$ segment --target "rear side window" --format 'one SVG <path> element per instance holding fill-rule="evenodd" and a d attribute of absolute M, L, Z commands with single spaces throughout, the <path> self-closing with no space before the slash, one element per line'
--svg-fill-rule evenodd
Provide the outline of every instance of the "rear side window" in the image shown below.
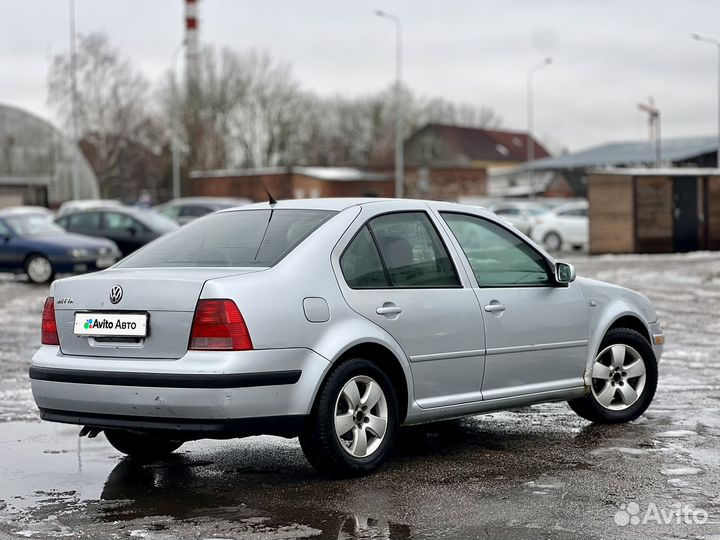
<path fill-rule="evenodd" d="M 341 269 L 349 286 L 355 288 L 433 288 L 460 287 L 460 282 L 447 251 L 434 227 L 426 214 L 422 212 L 404 212 L 380 216 L 371 220 L 352 241 L 341 258 Z"/>
<path fill-rule="evenodd" d="M 179 214 L 184 217 L 200 217 L 212 212 L 212 209 L 204 206 L 184 206 Z"/>
<path fill-rule="evenodd" d="M 256 210 L 225 212 L 210 215 L 205 219 L 192 222 L 173 233 L 161 238 L 122 261 L 118 266 L 128 268 L 166 267 L 268 267 L 277 263 L 318 227 L 337 213 L 335 211 L 280 209 L 276 210 Z"/>
<path fill-rule="evenodd" d="M 383 288 L 388 287 L 388 283 L 381 259 L 367 226 L 364 226 L 348 247 L 341 259 L 340 263 L 343 274 L 348 285 L 353 288 Z"/>

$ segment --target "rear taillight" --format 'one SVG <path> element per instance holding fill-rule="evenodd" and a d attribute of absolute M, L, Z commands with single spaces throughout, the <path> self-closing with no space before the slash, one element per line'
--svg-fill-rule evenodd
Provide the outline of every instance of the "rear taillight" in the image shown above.
<path fill-rule="evenodd" d="M 44 345 L 59 345 L 59 341 L 55 317 L 54 302 L 54 297 L 48 297 L 45 302 L 43 310 L 41 328 L 41 343 Z"/>
<path fill-rule="evenodd" d="M 196 307 L 190 337 L 189 350 L 251 350 L 253 346 L 246 324 L 237 306 L 231 299 L 200 299 Z"/>

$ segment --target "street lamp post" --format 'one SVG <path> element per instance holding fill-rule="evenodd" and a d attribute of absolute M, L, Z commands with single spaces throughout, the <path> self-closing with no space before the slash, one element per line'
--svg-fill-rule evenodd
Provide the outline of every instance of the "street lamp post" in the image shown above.
<path fill-rule="evenodd" d="M 173 111 L 171 118 L 172 128 L 171 142 L 172 162 L 172 186 L 173 198 L 179 198 L 181 194 L 180 179 L 180 161 L 178 135 L 179 128 L 177 115 L 179 111 Z M 177 60 L 180 52 L 185 44 L 184 40 L 173 52 L 173 91 L 174 97 L 173 104 L 174 108 L 178 106 L 177 78 Z"/>
<path fill-rule="evenodd" d="M 69 0 L 69 26 L 70 48 L 70 67 L 71 101 L 72 134 L 74 149 L 72 156 L 72 170 L 71 183 L 72 199 L 77 200 L 80 195 L 79 166 L 78 159 L 78 155 L 81 151 L 79 136 L 77 96 L 77 71 L 76 48 L 75 11 L 75 0 Z"/>
<path fill-rule="evenodd" d="M 720 40 L 704 36 L 695 33 L 690 36 L 696 40 L 702 42 L 714 45 L 718 48 L 718 112 L 718 141 L 717 160 L 716 167 L 720 168 Z"/>
<path fill-rule="evenodd" d="M 553 60 L 550 56 L 529 68 L 526 79 L 527 85 L 527 92 L 526 96 L 527 102 L 527 161 L 529 167 L 534 158 L 533 119 L 534 110 L 533 107 L 533 79 L 536 72 L 541 69 L 552 64 Z M 532 169 L 528 169 L 528 175 L 530 187 L 533 188 L 533 176 Z"/>
<path fill-rule="evenodd" d="M 396 15 L 380 10 L 374 11 L 377 16 L 391 20 L 395 24 L 396 36 L 396 55 L 395 64 L 396 70 L 395 93 L 395 111 L 396 115 L 395 136 L 395 190 L 396 198 L 402 198 L 404 195 L 404 150 L 403 146 L 404 142 L 402 114 L 402 67 L 403 61 L 402 38 L 402 28 L 401 19 Z"/>

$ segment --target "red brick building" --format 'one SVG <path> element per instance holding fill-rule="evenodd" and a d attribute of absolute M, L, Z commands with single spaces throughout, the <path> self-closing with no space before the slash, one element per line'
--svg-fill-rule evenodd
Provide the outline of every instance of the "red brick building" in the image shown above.
<path fill-rule="evenodd" d="M 245 198 L 255 201 L 267 200 L 266 189 L 277 199 L 332 197 L 395 197 L 394 175 L 387 171 L 365 170 L 347 167 L 280 167 L 263 169 L 192 171 L 189 176 L 190 196 L 216 196 Z M 470 167 L 418 167 L 405 169 L 405 197 L 455 201 L 461 196 L 484 196 L 486 192 L 486 169 Z"/>

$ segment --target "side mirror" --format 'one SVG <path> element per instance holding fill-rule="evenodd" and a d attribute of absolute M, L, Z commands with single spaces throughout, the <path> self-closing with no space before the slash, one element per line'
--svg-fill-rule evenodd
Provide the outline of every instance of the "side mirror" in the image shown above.
<path fill-rule="evenodd" d="M 131 235 L 129 236 L 134 236 L 137 234 L 137 230 L 132 226 L 126 228 L 127 232 Z"/>
<path fill-rule="evenodd" d="M 9 243 L 9 242 L 11 238 L 9 235 L 0 235 L 0 239 L 2 242 L 3 243 Z"/>
<path fill-rule="evenodd" d="M 568 263 L 559 262 L 555 264 L 555 279 L 557 283 L 562 285 L 566 285 L 574 281 L 576 277 L 576 274 L 574 266 Z"/>

